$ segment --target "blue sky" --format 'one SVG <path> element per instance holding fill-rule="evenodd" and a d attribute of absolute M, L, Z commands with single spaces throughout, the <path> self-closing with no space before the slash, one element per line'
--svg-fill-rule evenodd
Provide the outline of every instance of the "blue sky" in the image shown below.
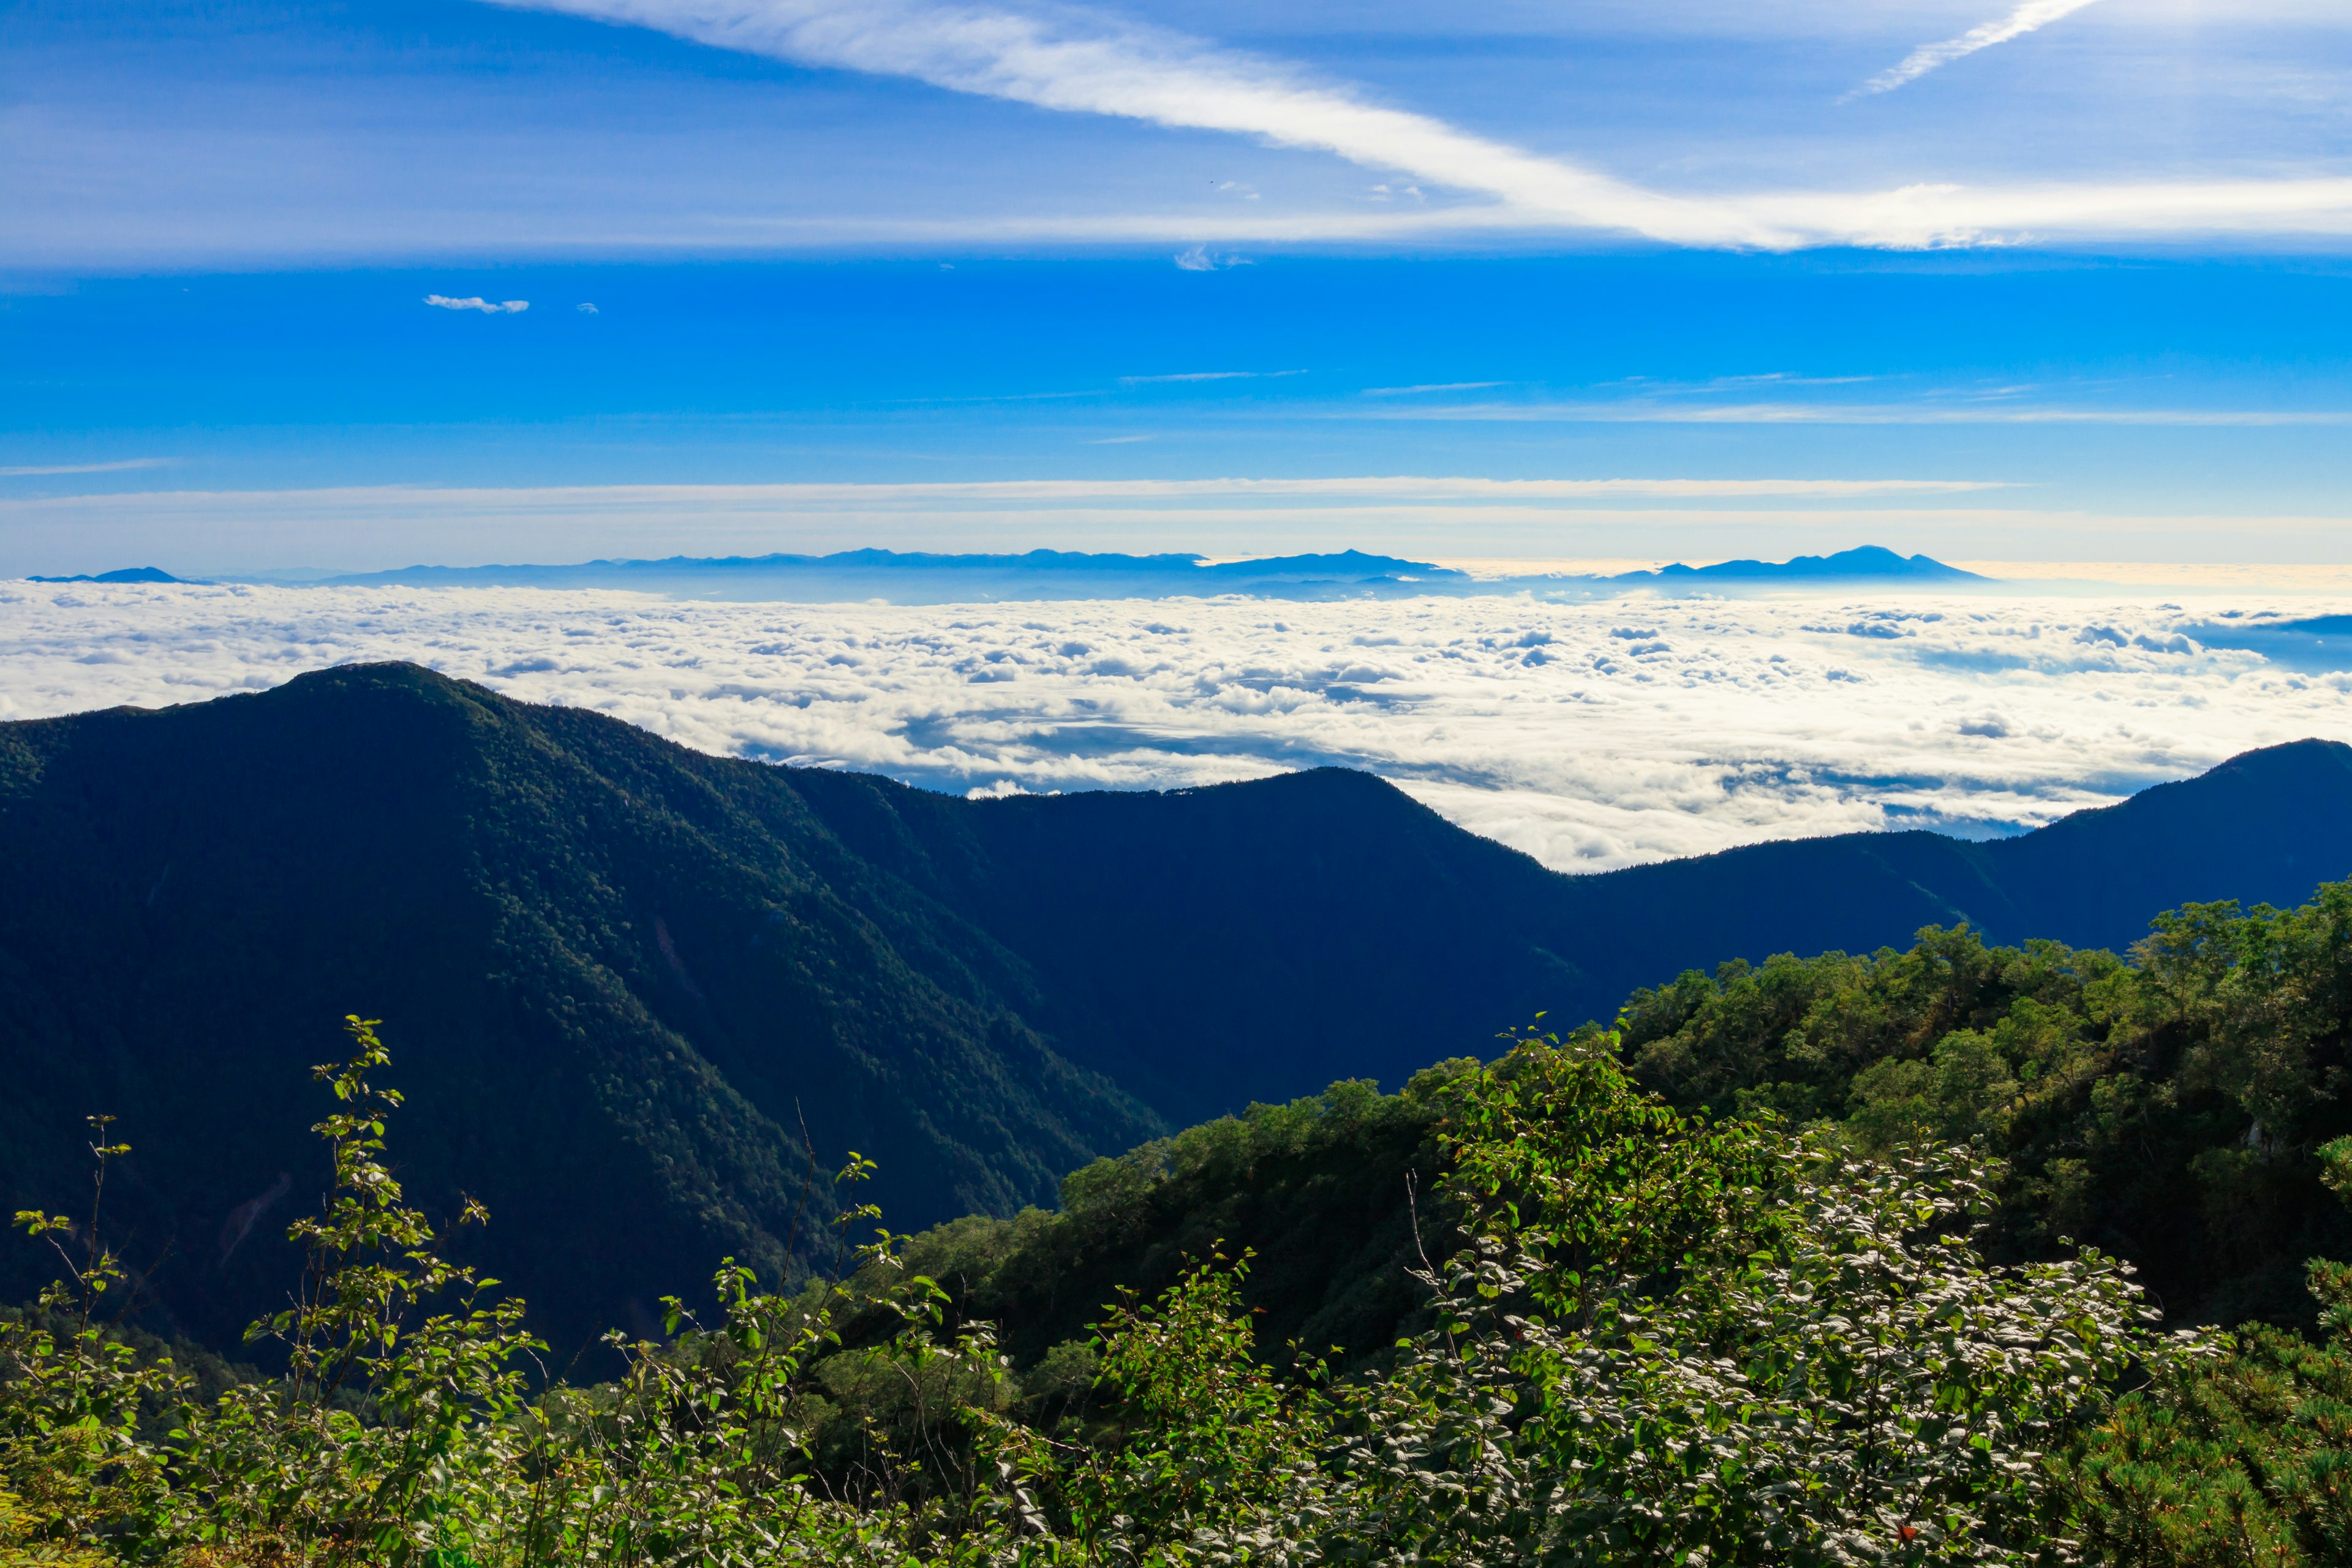
<path fill-rule="evenodd" d="M 890 0 L 571 0 L 560 6 L 33 4 L 0 17 L 0 573 L 96 569 L 147 559 L 202 571 L 781 548 L 1378 548 L 1440 557 L 1713 557 L 1883 542 L 1966 559 L 2346 561 L 2352 459 L 2352 17 L 2315 3 L 1494 4 L 1041 5 Z M 1366 495 L 1361 478 L 1654 481 L 1648 492 Z M 1138 494 L 1138 481 L 1329 480 L 1282 497 Z M 1049 501 L 983 487 L 1064 480 Z"/>

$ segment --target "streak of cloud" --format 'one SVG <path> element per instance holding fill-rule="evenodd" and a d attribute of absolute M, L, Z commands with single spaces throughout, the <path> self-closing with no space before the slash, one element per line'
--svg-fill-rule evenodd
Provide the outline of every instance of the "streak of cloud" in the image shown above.
<path fill-rule="evenodd" d="M 1480 422 L 1555 422 L 1607 424 L 1871 426 L 2036 425 L 2246 428 L 2352 426 L 2352 409 L 2095 408 L 2020 405 L 1993 402 L 1866 404 L 1784 402 L 1696 405 L 1633 399 L 1609 402 L 1543 403 L 1487 403 L 1343 408 L 1323 411 L 1322 418 Z"/>
<path fill-rule="evenodd" d="M 1916 184 L 1890 191 L 1669 195 L 1465 131 L 1433 117 L 1376 103 L 1352 86 L 1318 79 L 1301 68 L 1160 27 L 1060 7 L 1048 15 L 933 0 L 491 0 L 652 29 L 726 49 L 799 63 L 910 78 L 940 88 L 1055 110 L 1247 136 L 1271 146 L 1314 151 L 1486 199 L 1382 215 L 1090 216 L 1061 223 L 1012 219 L 1006 232 L 1102 238 L 1174 235 L 1318 238 L 1465 229 L 1605 231 L 1690 247 L 1780 249 L 1840 243 L 1899 248 L 2000 243 L 2056 234 L 2116 237 L 2242 233 L 2352 234 L 2352 179 L 2331 177 L 2114 183 L 2010 188 Z M 1174 259 L 1188 271 L 1233 264 L 1197 242 Z M 2088 1 L 2032 0 L 2017 16 Z M 958 235 L 975 238 L 988 226 L 961 224 Z"/>
<path fill-rule="evenodd" d="M 1268 144 L 1329 153 L 1368 167 L 1404 171 L 1434 183 L 1500 197 L 1510 206 L 1594 226 L 1700 244 L 1770 244 L 1786 240 L 1762 226 L 1658 195 L 1596 173 L 1464 132 L 1433 117 L 1373 104 L 1348 87 L 1317 81 L 1297 68 L 1161 28 L 1062 11 L 1049 18 L 978 5 L 940 5 L 919 0 L 498 0 L 650 28 L 740 52 L 919 79 L 941 88 L 1049 108 L 1252 136 Z M 1177 257 L 1181 268 L 1203 271 L 1223 263 L 1202 247 Z"/>
<path fill-rule="evenodd" d="M 1239 379 L 1263 379 L 1278 378 L 1305 374 L 1305 371 L 1292 370 L 1273 372 L 1229 371 L 1214 372 L 1198 372 L 1142 375 L 1126 375 L 1118 378 L 1120 384 L 1129 385 L 1202 382 Z"/>
<path fill-rule="evenodd" d="M 2004 17 L 1979 26 L 1958 37 L 1920 47 L 1898 63 L 1847 95 L 1847 99 L 1888 92 L 1963 57 L 2028 34 L 2092 5 L 2096 0 L 2027 0 Z"/>
<path fill-rule="evenodd" d="M 1490 389 L 1506 384 L 1494 381 L 1475 381 L 1439 384 L 1429 384 L 1403 386 L 1364 388 L 1361 395 L 1379 397 L 1402 396 L 1447 392 Z"/>
<path fill-rule="evenodd" d="M 786 509 L 823 505 L 889 508 L 963 502 L 983 505 L 1142 503 L 1232 498 L 1243 500 L 1348 499 L 1468 500 L 1562 500 L 1613 496 L 1847 498 L 1900 494 L 1957 494 L 2008 488 L 2006 480 L 1917 477 L 1611 477 L 1537 479 L 1394 475 L 1296 478 L 1086 479 L 514 487 L 371 486 L 287 490 L 140 492 L 134 497 L 61 497 L 5 503 L 9 513 L 104 509 L 110 501 L 129 500 L 142 508 L 178 503 L 246 512 L 275 505 L 311 510 L 355 506 L 425 512 L 454 506 L 520 510 L 562 508 L 649 507 L 686 511 L 715 507 Z M 1546 405 L 1526 405 L 1540 417 Z"/>
<path fill-rule="evenodd" d="M 0 478 L 43 477 L 107 473 L 145 469 L 166 466 L 169 458 L 146 458 L 98 463 L 0 467 Z"/>
<path fill-rule="evenodd" d="M 429 306 L 457 311 L 477 311 L 486 314 L 520 313 L 530 310 L 530 301 L 519 300 L 494 302 L 478 296 L 459 298 L 431 294 L 424 297 L 423 302 Z"/>

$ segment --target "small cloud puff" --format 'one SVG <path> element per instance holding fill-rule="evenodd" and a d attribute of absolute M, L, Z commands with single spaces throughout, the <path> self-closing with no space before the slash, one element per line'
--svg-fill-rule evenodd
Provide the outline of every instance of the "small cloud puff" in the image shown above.
<path fill-rule="evenodd" d="M 459 298 L 431 294 L 425 297 L 423 301 L 429 306 L 452 310 L 472 310 L 492 315 L 502 313 L 520 313 L 529 310 L 530 302 L 521 300 L 494 302 L 478 296 Z"/>
<path fill-rule="evenodd" d="M 1186 271 L 1212 271 L 1255 264 L 1247 258 L 1213 252 L 1204 245 L 1196 245 L 1172 258 L 1175 266 Z"/>
<path fill-rule="evenodd" d="M 577 312 L 593 315 L 599 313 L 598 308 L 595 304 L 589 302 L 581 302 L 576 307 Z"/>

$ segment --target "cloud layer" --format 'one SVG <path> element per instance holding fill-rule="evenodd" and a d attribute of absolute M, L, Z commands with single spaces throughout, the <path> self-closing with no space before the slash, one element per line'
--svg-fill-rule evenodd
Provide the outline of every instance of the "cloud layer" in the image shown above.
<path fill-rule="evenodd" d="M 1916 825 L 1981 836 L 2032 826 L 2206 767 L 2245 748 L 2312 735 L 2352 739 L 2352 676 L 2291 674 L 2250 653 L 2203 649 L 2186 630 L 2263 604 L 1853 596 L 1725 603 L 1625 600 L 1575 605 L 1492 598 L 1302 605 L 1233 600 L 896 608 L 682 604 L 614 593 L 68 586 L 0 584 L 0 718 L 28 718 L 127 702 L 154 706 L 268 687 L 306 669 L 357 659 L 411 658 L 530 700 L 593 707 L 709 752 L 868 769 L 958 793 L 1180 786 L 1331 763 L 1376 770 L 1456 821 L 1569 870 L 1595 869 L 1776 837 Z"/>

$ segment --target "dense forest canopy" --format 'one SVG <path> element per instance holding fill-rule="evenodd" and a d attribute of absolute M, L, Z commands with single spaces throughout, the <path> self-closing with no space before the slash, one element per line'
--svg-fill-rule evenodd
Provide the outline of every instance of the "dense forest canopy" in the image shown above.
<path fill-rule="evenodd" d="M 2161 916 L 2129 957 L 1930 928 L 1909 949 L 1728 963 L 1634 994 L 1611 1026 L 1513 1037 L 1496 1062 L 1446 1061 L 1391 1096 L 1362 1081 L 1206 1123 L 1074 1172 L 1057 1212 L 970 1217 L 908 1237 L 876 1228 L 859 1159 L 809 1215 L 831 1262 L 782 1275 L 731 1261 L 645 1328 L 611 1335 L 604 1363 L 551 1363 L 526 1304 L 448 1257 L 478 1207 L 439 1225 L 409 1203 L 394 1171 L 401 1107 L 375 1028 L 357 1022 L 319 1132 L 335 1183 L 325 1209 L 289 1232 L 310 1262 L 292 1306 L 254 1326 L 241 1368 L 159 1343 L 113 1310 L 139 1295 L 102 1212 L 18 1217 L 68 1266 L 65 1279 L 0 1331 L 0 1552 L 78 1563 L 1286 1563 L 2319 1564 L 2352 1554 L 2352 1160 L 2342 1060 L 2352 989 L 2352 882 L 2291 910 L 2195 904 Z M 100 1172 L 125 1158 L 121 1127 L 93 1125 Z"/>
<path fill-rule="evenodd" d="M 2352 1131 L 2346 1056 L 2352 1022 L 2352 882 L 2291 910 L 2197 904 L 2159 916 L 2131 960 L 2042 941 L 1993 947 L 1968 929 L 1927 929 L 1908 949 L 1731 963 L 1633 994 L 1608 1031 L 1588 1024 L 1577 1037 L 1609 1040 L 1636 1081 L 1684 1113 L 1822 1125 L 1865 1155 L 1918 1142 L 1977 1142 L 2000 1162 L 1998 1201 L 1981 1241 L 1994 1258 L 2022 1262 L 2084 1242 L 2130 1259 L 2171 1322 L 2309 1324 L 2315 1310 L 2303 1278 L 2310 1257 L 2352 1257 L 2352 1215 L 2327 1194 L 2318 1148 Z M 1407 1177 L 1428 1194 L 1442 1168 L 1438 1087 L 1475 1064 L 1433 1067 L 1395 1096 L 1353 1081 L 1288 1105 L 1261 1105 L 1084 1168 L 1066 1182 L 1060 1213 L 964 1219 L 915 1237 L 916 1257 L 1024 1347 L 1081 1330 L 1086 1308 L 1115 1284 L 1160 1289 L 1219 1238 L 1261 1255 L 1244 1294 L 1276 1339 L 1381 1348 L 1416 1309 L 1398 1282 L 1411 1248 Z M 1381 1331 L 1333 1333 L 1344 1322 Z"/>

